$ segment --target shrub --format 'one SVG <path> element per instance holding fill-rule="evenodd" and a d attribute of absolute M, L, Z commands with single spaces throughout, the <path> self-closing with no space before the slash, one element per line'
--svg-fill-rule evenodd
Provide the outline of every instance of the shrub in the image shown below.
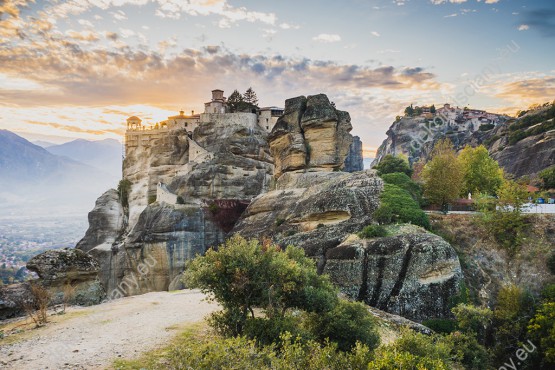
<path fill-rule="evenodd" d="M 49 305 L 51 301 L 51 295 L 50 291 L 46 288 L 36 283 L 32 282 L 29 287 L 31 295 L 31 300 L 23 301 L 21 305 L 26 313 L 33 321 L 37 327 L 46 324 L 48 321 L 47 310 Z"/>
<path fill-rule="evenodd" d="M 376 347 L 379 343 L 379 337 L 375 329 L 374 319 L 364 304 L 359 302 L 352 302 L 344 300 L 340 300 L 333 310 L 325 312 L 322 314 L 311 314 L 307 320 L 307 324 L 311 332 L 318 336 L 321 341 L 328 339 L 337 344 L 339 349 L 345 351 L 351 350 L 356 346 L 357 341 L 372 349 Z"/>
<path fill-rule="evenodd" d="M 131 189 L 132 183 L 127 179 L 123 179 L 119 181 L 117 189 L 119 197 L 119 199 L 121 203 L 124 207 L 128 207 L 129 205 L 128 200 L 129 202 L 129 196 Z"/>
<path fill-rule="evenodd" d="M 479 131 L 488 131 L 494 128 L 496 126 L 493 124 L 482 124 L 481 126 L 480 124 Z"/>
<path fill-rule="evenodd" d="M 325 227 L 325 225 L 321 223 L 319 224 L 318 224 L 316 228 L 319 229 Z"/>
<path fill-rule="evenodd" d="M 156 195 L 151 195 L 149 196 L 148 197 L 148 204 L 152 204 L 152 203 L 156 202 L 156 197 L 157 199 Z"/>
<path fill-rule="evenodd" d="M 282 225 L 285 221 L 285 219 L 281 218 L 277 218 L 275 222 L 275 225 L 278 227 Z"/>
<path fill-rule="evenodd" d="M 555 166 L 554 166 L 539 172 L 539 176 L 542 181 L 542 183 L 541 187 L 546 190 L 551 189 L 555 189 Z"/>
<path fill-rule="evenodd" d="M 428 229 L 430 228 L 429 220 L 427 216 L 420 208 L 418 204 L 411 196 L 408 192 L 398 186 L 386 183 L 384 185 L 384 189 L 380 196 L 380 206 L 374 213 L 374 217 L 378 222 L 383 223 L 399 222 L 404 223 L 410 223 L 421 226 Z"/>
<path fill-rule="evenodd" d="M 380 161 L 374 168 L 380 176 L 384 174 L 399 172 L 405 173 L 410 177 L 412 174 L 412 169 L 411 169 L 407 159 L 399 156 L 394 156 L 389 154 L 384 156 Z"/>
<path fill-rule="evenodd" d="M 448 334 L 455 331 L 457 328 L 457 324 L 455 320 L 449 319 L 428 319 L 430 320 L 425 320 L 421 323 L 434 331 L 438 333 L 443 333 Z"/>
<path fill-rule="evenodd" d="M 420 206 L 422 203 L 422 190 L 420 185 L 415 182 L 408 176 L 404 173 L 391 173 L 382 175 L 381 177 L 384 182 L 390 184 L 395 185 L 407 191 Z"/>
<path fill-rule="evenodd" d="M 547 266 L 549 270 L 552 274 L 555 274 L 555 253 L 553 253 L 548 257 L 547 262 Z"/>
<path fill-rule="evenodd" d="M 185 201 L 183 197 L 179 195 L 178 197 L 177 195 L 176 203 L 181 205 L 186 203 L 185 202 Z"/>
<path fill-rule="evenodd" d="M 357 235 L 362 238 L 366 238 L 383 237 L 387 236 L 387 231 L 383 226 L 379 225 L 369 225 L 365 227 L 364 227 L 362 231 Z"/>
<path fill-rule="evenodd" d="M 204 256 L 199 256 L 188 263 L 184 277 L 187 287 L 199 288 L 222 306 L 223 310 L 212 316 L 211 323 L 219 332 L 228 335 L 241 335 L 249 317 L 255 319 L 254 308 L 262 308 L 267 320 L 283 320 L 291 309 L 297 309 L 309 312 L 324 312 L 332 309 L 337 302 L 337 292 L 326 275 L 318 275 L 314 261 L 304 255 L 304 250 L 290 246 L 283 250 L 278 246 L 267 242 L 262 245 L 256 240 L 247 240 L 239 236 L 233 236 L 216 250 L 209 249 Z"/>

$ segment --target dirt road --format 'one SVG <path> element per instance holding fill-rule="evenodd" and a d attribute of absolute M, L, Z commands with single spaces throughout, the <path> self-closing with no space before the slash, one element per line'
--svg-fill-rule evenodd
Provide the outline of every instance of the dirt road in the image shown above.
<path fill-rule="evenodd" d="M 175 292 L 157 292 L 115 300 L 97 306 L 82 308 L 69 308 L 66 314 L 55 319 L 44 327 L 29 331 L 21 340 L 11 344 L 3 344 L 0 340 L 0 369 L 102 369 L 110 365 L 115 358 L 132 358 L 164 344 L 176 334 L 176 330 L 183 324 L 201 321 L 206 315 L 218 309 L 217 305 L 203 301 L 204 295 L 194 289 Z"/>

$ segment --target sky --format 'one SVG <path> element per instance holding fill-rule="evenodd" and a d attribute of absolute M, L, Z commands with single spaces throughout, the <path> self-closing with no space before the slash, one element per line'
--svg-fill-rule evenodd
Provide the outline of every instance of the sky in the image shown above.
<path fill-rule="evenodd" d="M 555 1 L 549 0 L 279 0 L 83 0 L 61 1 L 0 0 L 0 128 L 15 131 L 36 139 L 56 140 L 122 138 L 127 117 L 135 114 L 151 125 L 180 110 L 201 112 L 213 89 L 223 89 L 228 96 L 235 88 L 242 92 L 251 86 L 258 95 L 260 106 L 283 106 L 286 98 L 324 93 L 341 109 L 350 112 L 354 133 L 362 138 L 366 157 L 372 157 L 386 135 L 386 130 L 407 105 L 453 104 L 513 115 L 535 103 L 543 103 L 555 100 Z"/>

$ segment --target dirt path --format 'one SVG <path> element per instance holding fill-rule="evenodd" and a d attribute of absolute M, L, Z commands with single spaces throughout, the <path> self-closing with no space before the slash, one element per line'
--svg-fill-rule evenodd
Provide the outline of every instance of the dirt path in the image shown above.
<path fill-rule="evenodd" d="M 32 331 L 17 343 L 3 345 L 0 340 L 0 369 L 101 369 L 110 365 L 114 358 L 133 358 L 144 352 L 162 345 L 174 336 L 180 325 L 200 321 L 208 314 L 218 309 L 217 305 L 203 301 L 204 295 L 194 289 L 175 292 L 156 292 L 138 296 L 129 297 L 86 308 L 70 308 L 67 313 L 46 326 Z"/>

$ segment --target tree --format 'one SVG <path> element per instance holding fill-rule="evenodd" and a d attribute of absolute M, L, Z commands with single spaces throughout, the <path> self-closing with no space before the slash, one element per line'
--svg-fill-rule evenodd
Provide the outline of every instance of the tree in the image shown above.
<path fill-rule="evenodd" d="M 490 157 L 486 148 L 482 145 L 475 148 L 467 146 L 460 152 L 458 157 L 463 173 L 463 182 L 461 196 L 465 197 L 467 193 L 477 194 L 483 194 L 494 195 L 503 183 L 503 172 L 496 161 Z"/>
<path fill-rule="evenodd" d="M 551 189 L 555 189 L 555 166 L 554 166 L 544 170 L 539 173 L 539 177 L 542 181 L 541 187 L 546 190 Z"/>
<path fill-rule="evenodd" d="M 430 108 L 430 113 L 435 114 L 436 112 L 435 104 L 434 106 L 433 104 Z"/>
<path fill-rule="evenodd" d="M 534 316 L 530 321 L 527 329 L 530 340 L 533 343 L 539 348 L 538 358 L 539 365 L 535 368 L 544 369 L 551 369 L 555 367 L 555 302 L 548 301 L 541 304 Z"/>
<path fill-rule="evenodd" d="M 463 177 L 463 173 L 450 139 L 442 139 L 435 144 L 431 154 L 431 160 L 425 165 L 421 175 L 424 182 L 424 196 L 433 204 L 440 205 L 444 211 L 447 211 L 448 204 L 457 198 L 461 190 Z"/>
<path fill-rule="evenodd" d="M 243 96 L 235 89 L 231 95 L 228 98 L 226 103 L 229 108 L 231 112 L 236 112 L 239 106 L 239 104 L 243 102 L 244 100 Z"/>
<path fill-rule="evenodd" d="M 250 87 L 249 87 L 243 96 L 245 102 L 254 105 L 252 106 L 257 106 L 258 102 L 258 99 L 256 94 L 252 88 Z"/>
<path fill-rule="evenodd" d="M 409 178 L 412 174 L 412 170 L 406 158 L 399 156 L 395 156 L 388 154 L 383 157 L 377 165 L 373 167 L 377 171 L 380 176 L 384 174 L 399 172 L 405 173 Z"/>
<path fill-rule="evenodd" d="M 129 205 L 128 200 L 129 202 L 129 196 L 131 189 L 132 183 L 127 179 L 123 179 L 119 181 L 117 189 L 119 197 L 119 199 L 123 207 L 128 207 Z"/>
<path fill-rule="evenodd" d="M 516 182 L 511 180 L 504 180 L 497 193 L 498 197 L 498 205 L 502 211 L 508 211 L 520 214 L 525 205 L 528 201 L 528 193 L 524 187 Z"/>
<path fill-rule="evenodd" d="M 398 223 L 396 222 L 406 223 L 410 223 L 421 226 L 427 229 L 430 228 L 429 220 L 426 214 L 421 209 L 418 203 L 414 200 L 409 192 L 396 185 L 385 183 L 384 188 L 380 196 L 380 206 L 373 214 L 374 219 L 381 224 Z"/>
<path fill-rule="evenodd" d="M 200 256 L 188 263 L 183 280 L 189 288 L 199 288 L 222 306 L 223 310 L 212 315 L 211 324 L 223 334 L 234 335 L 242 335 L 248 320 L 255 320 L 254 309 L 261 308 L 266 315 L 266 319 L 278 323 L 284 321 L 289 310 L 294 308 L 311 312 L 323 312 L 331 310 L 337 303 L 336 291 L 327 276 L 317 274 L 314 261 L 305 256 L 302 249 L 289 246 L 283 251 L 279 246 L 266 242 L 261 244 L 256 240 L 247 240 L 239 236 L 233 236 L 216 250 L 209 249 L 204 256 Z"/>
<path fill-rule="evenodd" d="M 410 106 L 406 107 L 404 112 L 406 116 L 409 116 L 410 117 L 414 115 L 414 109 L 412 105 L 412 103 Z"/>
<path fill-rule="evenodd" d="M 515 285 L 508 285 L 501 288 L 497 296 L 497 303 L 495 307 L 493 315 L 494 321 L 494 330 L 493 337 L 496 343 L 493 347 L 494 353 L 498 362 L 504 361 L 508 353 L 513 353 L 520 347 L 520 343 L 525 339 L 528 321 L 533 317 L 534 304 L 532 296 L 526 291 Z"/>
<path fill-rule="evenodd" d="M 417 116 L 419 116 L 423 113 L 423 109 L 422 108 L 417 106 L 414 110 L 414 114 Z"/>
<path fill-rule="evenodd" d="M 489 308 L 482 308 L 467 304 L 461 303 L 451 310 L 456 319 L 458 328 L 464 333 L 476 336 L 481 342 L 481 344 L 485 344 L 486 337 L 491 328 L 493 313 Z"/>

